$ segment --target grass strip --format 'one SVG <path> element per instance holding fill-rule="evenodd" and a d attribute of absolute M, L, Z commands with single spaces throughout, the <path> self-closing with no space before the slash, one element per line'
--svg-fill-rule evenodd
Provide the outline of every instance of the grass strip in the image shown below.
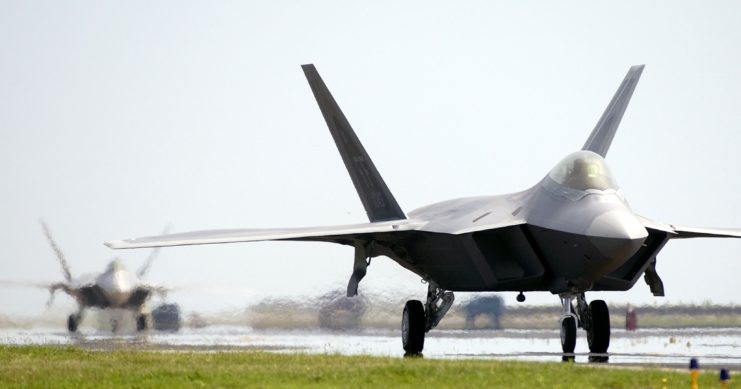
<path fill-rule="evenodd" d="M 0 387 L 47 388 L 137 388 L 141 387 L 162 388 L 181 387 L 186 388 L 302 387 L 357 388 L 361 387 L 512 388 L 661 388 L 663 378 L 667 379 L 668 387 L 689 387 L 689 374 L 681 371 L 670 371 L 653 368 L 615 368 L 608 366 L 554 363 L 481 360 L 445 360 L 414 358 L 392 358 L 361 356 L 290 354 L 250 351 L 204 352 L 193 351 L 175 352 L 131 350 L 96 351 L 75 347 L 47 346 L 0 346 Z M 716 372 L 706 372 L 700 376 L 700 387 L 718 387 L 718 380 Z"/>

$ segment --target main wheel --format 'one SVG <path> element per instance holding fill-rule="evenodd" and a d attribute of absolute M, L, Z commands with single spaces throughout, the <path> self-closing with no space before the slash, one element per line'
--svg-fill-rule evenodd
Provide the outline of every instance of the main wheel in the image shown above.
<path fill-rule="evenodd" d="M 419 354 L 423 350 L 425 334 L 425 324 L 426 320 L 423 303 L 417 300 L 411 300 L 406 302 L 403 313 L 402 322 L 402 341 L 404 350 L 409 354 Z"/>
<path fill-rule="evenodd" d="M 589 329 L 587 332 L 587 337 L 589 348 L 592 353 L 606 353 L 609 346 L 610 340 L 610 326 L 609 311 L 606 303 L 602 300 L 594 300 L 589 305 L 589 316 L 590 324 Z"/>
<path fill-rule="evenodd" d="M 564 316 L 561 321 L 561 341 L 562 349 L 564 353 L 573 353 L 575 348 L 576 342 L 576 338 L 577 326 L 575 318 L 572 316 Z"/>
<path fill-rule="evenodd" d="M 142 314 L 137 315 L 136 323 L 136 327 L 137 331 L 143 331 L 147 329 L 148 327 L 147 319 L 146 315 Z"/>
<path fill-rule="evenodd" d="M 70 314 L 68 318 L 67 324 L 69 332 L 73 332 L 71 333 L 77 332 L 79 326 L 80 320 L 80 316 L 76 314 Z"/>

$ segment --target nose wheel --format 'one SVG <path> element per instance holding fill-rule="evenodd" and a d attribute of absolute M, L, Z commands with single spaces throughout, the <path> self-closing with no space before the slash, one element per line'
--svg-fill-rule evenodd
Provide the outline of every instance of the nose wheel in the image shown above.
<path fill-rule="evenodd" d="M 610 326 L 609 311 L 606 303 L 602 300 L 595 300 L 590 303 L 588 308 L 590 323 L 589 327 L 586 329 L 589 348 L 592 353 L 606 353 L 610 342 Z"/>
<path fill-rule="evenodd" d="M 610 325 L 609 311 L 606 303 L 602 300 L 595 300 L 587 304 L 583 293 L 576 295 L 561 295 L 563 310 L 563 314 L 561 318 L 561 342 L 563 353 L 573 353 L 575 348 L 577 327 L 583 328 L 586 332 L 589 349 L 591 353 L 606 353 L 609 347 L 611 330 Z M 572 301 L 575 297 L 577 301 L 576 310 L 572 305 Z"/>
<path fill-rule="evenodd" d="M 573 353 L 575 348 L 576 342 L 577 323 L 575 318 L 572 316 L 565 316 L 561 318 L 561 333 L 560 333 L 562 349 L 563 353 Z"/>

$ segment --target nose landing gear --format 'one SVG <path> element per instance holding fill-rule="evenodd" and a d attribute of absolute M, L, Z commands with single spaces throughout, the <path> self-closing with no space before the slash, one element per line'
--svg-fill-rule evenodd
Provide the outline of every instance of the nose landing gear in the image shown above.
<path fill-rule="evenodd" d="M 606 353 L 610 342 L 610 326 L 609 311 L 606 303 L 602 300 L 595 300 L 590 303 L 588 309 L 589 319 L 589 325 L 586 329 L 589 348 L 592 353 Z"/>
<path fill-rule="evenodd" d="M 587 339 L 589 348 L 591 353 L 606 353 L 609 347 L 610 339 L 610 328 L 609 311 L 606 303 L 602 300 L 595 300 L 587 304 L 583 292 L 576 295 L 561 295 L 564 312 L 561 318 L 561 337 L 562 349 L 564 353 L 573 353 L 575 347 L 577 326 L 583 328 L 587 333 Z M 575 297 L 577 301 L 577 308 L 575 311 L 572 303 Z"/>
<path fill-rule="evenodd" d="M 561 298 L 563 309 L 563 313 L 561 317 L 561 329 L 560 334 L 562 349 L 564 353 L 573 353 L 575 348 L 576 341 L 577 323 L 578 323 L 577 318 L 573 311 L 571 300 L 573 298 L 561 296 Z"/>

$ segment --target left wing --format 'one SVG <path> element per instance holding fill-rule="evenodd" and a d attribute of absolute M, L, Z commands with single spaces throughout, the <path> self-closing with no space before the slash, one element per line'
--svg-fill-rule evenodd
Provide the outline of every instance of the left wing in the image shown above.
<path fill-rule="evenodd" d="M 363 239 L 362 235 L 378 233 L 385 233 L 415 229 L 423 223 L 413 223 L 408 220 L 397 220 L 399 221 L 368 223 L 352 225 L 317 227 L 269 229 L 234 229 L 199 231 L 121 240 L 108 241 L 104 244 L 111 248 L 118 249 L 159 247 L 210 244 L 281 240 L 319 241 L 353 245 L 354 241 Z"/>
<path fill-rule="evenodd" d="M 692 227 L 672 225 L 671 226 L 676 234 L 671 238 L 680 238 L 678 239 L 687 238 L 741 238 L 741 229 L 714 228 Z"/>
<path fill-rule="evenodd" d="M 644 227 L 668 232 L 670 240 L 671 239 L 704 238 L 741 238 L 741 229 L 719 228 L 693 227 L 667 224 L 656 222 L 647 218 L 637 215 L 637 216 L 644 226 Z"/>

